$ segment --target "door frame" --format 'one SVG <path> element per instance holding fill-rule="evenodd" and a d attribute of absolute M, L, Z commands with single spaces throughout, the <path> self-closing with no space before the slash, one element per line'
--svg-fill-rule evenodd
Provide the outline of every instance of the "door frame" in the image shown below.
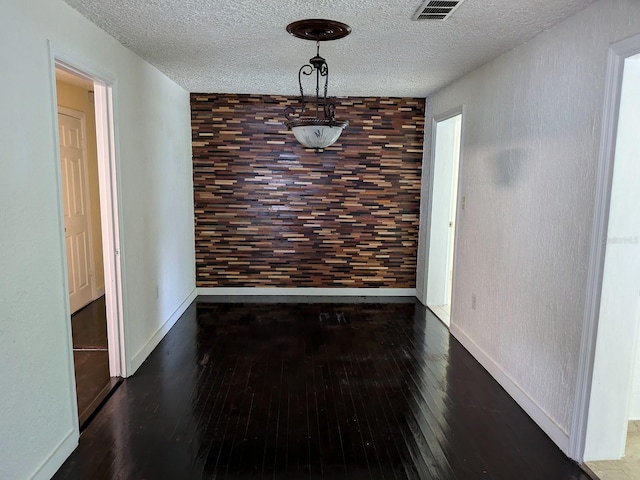
<path fill-rule="evenodd" d="M 110 376 L 127 377 L 130 369 L 126 353 L 127 328 L 124 319 L 124 287 L 122 275 L 122 257 L 120 232 L 119 187 L 117 152 L 117 132 L 115 118 L 115 100 L 114 91 L 116 80 L 112 76 L 99 71 L 88 62 L 58 49 L 49 40 L 50 72 L 52 84 L 52 104 L 56 143 L 55 161 L 60 165 L 60 154 L 58 138 L 58 124 L 55 68 L 59 67 L 93 82 L 96 118 L 96 133 L 98 168 L 101 210 L 101 218 L 107 324 L 108 351 Z M 68 286 L 65 281 L 66 307 L 67 315 L 70 316 L 68 296 Z M 59 212 L 63 212 L 62 198 L 60 193 L 58 203 Z M 73 368 L 73 353 L 70 349 L 71 368 Z M 58 179 L 58 189 L 61 194 L 60 177 Z M 73 398 L 77 396 L 74 387 Z M 65 262 L 65 280 L 67 275 Z M 63 228 L 60 235 L 64 235 Z"/>
<path fill-rule="evenodd" d="M 569 441 L 569 456 L 581 463 L 584 459 L 588 422 L 589 406 L 593 387 L 593 378 L 598 329 L 607 327 L 599 324 L 599 317 L 603 279 L 610 204 L 612 189 L 613 175 L 624 67 L 626 59 L 640 53 L 640 34 L 609 45 L 607 60 L 601 138 L 597 167 L 595 199 L 591 233 L 588 270 L 582 333 L 578 360 L 577 379 Z"/>
<path fill-rule="evenodd" d="M 58 105 L 57 110 L 59 114 L 63 114 L 79 120 L 81 124 L 83 139 L 82 149 L 83 153 L 83 176 L 82 180 L 84 184 L 83 188 L 84 196 L 83 200 L 87 206 L 86 211 L 88 226 L 87 225 L 89 254 L 90 285 L 92 301 L 96 299 L 97 294 L 95 278 L 94 248 L 93 239 L 93 233 L 90 195 L 88 195 L 88 161 L 86 141 L 87 132 L 86 125 L 86 116 L 84 112 L 79 111 Z"/>
<path fill-rule="evenodd" d="M 431 214 L 433 206 L 433 191 L 435 171 L 435 162 L 436 142 L 437 124 L 459 115 L 461 116 L 460 135 L 460 144 L 459 149 L 457 185 L 456 184 L 457 196 L 455 208 L 456 227 L 454 231 L 453 248 L 453 260 L 451 278 L 452 290 L 451 288 L 450 311 L 453 312 L 454 296 L 454 288 L 455 270 L 458 241 L 458 222 L 460 210 L 460 189 L 462 174 L 461 163 L 463 156 L 463 143 L 465 120 L 465 105 L 463 104 L 432 117 L 431 122 L 432 126 L 431 131 L 430 163 L 429 172 L 429 189 L 427 209 L 426 240 L 424 267 L 424 281 L 422 293 L 425 305 L 427 305 L 427 297 L 429 278 L 429 262 L 431 231 L 432 226 L 431 221 Z"/>

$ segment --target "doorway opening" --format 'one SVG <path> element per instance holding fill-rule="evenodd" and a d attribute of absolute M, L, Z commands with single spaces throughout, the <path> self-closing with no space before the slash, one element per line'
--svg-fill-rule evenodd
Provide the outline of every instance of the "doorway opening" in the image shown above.
<path fill-rule="evenodd" d="M 636 426 L 629 423 L 640 416 L 640 371 L 638 350 L 640 343 L 640 223 L 635 212 L 640 206 L 640 195 L 637 190 L 640 174 L 637 158 L 640 154 L 640 144 L 637 139 L 637 126 L 640 120 L 640 34 L 611 45 L 608 53 L 602 137 L 598 168 L 584 325 L 570 449 L 571 456 L 586 463 L 587 468 L 595 470 L 594 462 L 624 458 L 627 430 L 638 432 Z M 611 466 L 609 473 L 619 474 L 614 478 L 639 478 L 620 470 L 621 464 Z M 612 477 L 600 473 L 602 480 Z"/>
<path fill-rule="evenodd" d="M 435 118 L 433 124 L 433 138 L 431 184 L 430 224 L 426 281 L 426 305 L 445 325 L 449 326 L 452 300 L 456 215 L 457 211 L 458 183 L 462 120 L 462 110 L 458 109 Z"/>
<path fill-rule="evenodd" d="M 57 116 L 62 204 L 67 262 L 67 286 L 72 336 L 78 418 L 81 430 L 126 375 L 122 315 L 117 205 L 111 87 L 104 82 L 83 72 L 56 58 L 55 68 Z"/>
<path fill-rule="evenodd" d="M 638 339 L 640 316 L 640 219 L 636 213 L 640 205 L 640 165 L 637 160 L 640 156 L 640 144 L 637 133 L 637 126 L 640 122 L 640 53 L 624 59 L 618 114 L 609 206 L 599 313 L 599 322 L 594 369 L 594 381 L 585 454 L 587 460 L 609 460 L 590 462 L 586 465 L 603 480 L 607 480 L 612 469 L 627 473 L 630 478 L 640 479 L 637 461 L 629 463 L 629 457 L 640 456 L 640 356 L 637 352 L 640 345 Z M 603 381 L 609 394 L 604 397 L 599 390 Z M 598 430 L 598 439 L 592 437 Z M 609 445 L 601 445 L 605 440 Z"/>

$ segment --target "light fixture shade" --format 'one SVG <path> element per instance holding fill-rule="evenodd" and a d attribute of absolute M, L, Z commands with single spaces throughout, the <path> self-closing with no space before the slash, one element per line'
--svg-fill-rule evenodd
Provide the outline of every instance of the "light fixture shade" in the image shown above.
<path fill-rule="evenodd" d="M 348 122 L 342 121 L 319 120 L 320 119 L 300 119 L 287 122 L 287 127 L 293 132 L 295 137 L 299 143 L 308 148 L 319 149 L 323 149 L 335 143 L 340 136 L 343 130 L 348 124 Z"/>
<path fill-rule="evenodd" d="M 335 143 L 339 137 L 344 127 L 332 127 L 325 125 L 309 125 L 307 126 L 298 126 L 291 129 L 295 137 L 299 143 L 308 148 L 323 149 Z"/>

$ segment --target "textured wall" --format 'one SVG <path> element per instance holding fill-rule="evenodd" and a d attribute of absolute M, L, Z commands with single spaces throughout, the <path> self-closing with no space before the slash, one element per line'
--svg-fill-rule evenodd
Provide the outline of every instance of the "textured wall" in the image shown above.
<path fill-rule="evenodd" d="M 466 208 L 459 213 L 451 331 L 464 336 L 486 355 L 492 365 L 513 382 L 548 419 L 547 425 L 563 434 L 566 448 L 571 427 L 582 327 L 601 120 L 607 50 L 610 43 L 640 31 L 640 4 L 630 0 L 602 0 L 477 70 L 428 99 L 426 139 L 431 139 L 431 117 L 465 104 L 463 126 L 459 200 L 466 196 Z M 423 265 L 426 230 L 421 231 L 421 261 Z M 477 309 L 471 309 L 472 293 L 477 295 Z M 417 287 L 422 289 L 425 283 L 420 276 Z"/>
<path fill-rule="evenodd" d="M 296 104 L 296 100 L 278 96 L 191 94 L 195 205 L 197 287 L 363 287 L 414 288 L 419 215 L 420 177 L 424 120 L 424 100 L 407 98 L 350 98 L 338 100 L 337 118 L 350 120 L 350 124 L 336 144 L 320 153 L 304 149 L 282 123 L 284 106 Z"/>

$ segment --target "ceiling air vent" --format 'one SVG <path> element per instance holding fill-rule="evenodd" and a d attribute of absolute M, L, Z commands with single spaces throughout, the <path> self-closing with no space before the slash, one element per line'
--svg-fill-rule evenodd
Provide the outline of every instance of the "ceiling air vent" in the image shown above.
<path fill-rule="evenodd" d="M 413 20 L 445 20 L 462 4 L 464 0 L 452 0 L 448 1 L 440 0 L 427 0 L 421 5 L 413 16 Z"/>

